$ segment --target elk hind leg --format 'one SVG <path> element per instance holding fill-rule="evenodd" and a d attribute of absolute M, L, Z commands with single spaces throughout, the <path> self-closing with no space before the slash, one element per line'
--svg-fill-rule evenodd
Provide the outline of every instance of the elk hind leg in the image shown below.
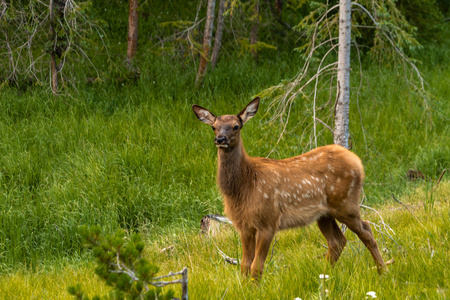
<path fill-rule="evenodd" d="M 326 256 L 328 260 L 333 266 L 339 258 L 346 244 L 346 239 L 342 232 L 338 226 L 334 218 L 330 216 L 325 216 L 320 218 L 317 222 L 319 228 L 322 233 L 325 237 L 327 241 L 328 245 L 328 251 Z"/>
<path fill-rule="evenodd" d="M 358 215 L 341 221 L 347 225 L 350 230 L 354 232 L 369 250 L 374 260 L 377 265 L 378 271 L 381 275 L 385 268 L 385 264 L 380 253 L 377 243 L 375 239 L 371 230 L 369 222 L 363 220 L 362 221 L 358 213 Z"/>

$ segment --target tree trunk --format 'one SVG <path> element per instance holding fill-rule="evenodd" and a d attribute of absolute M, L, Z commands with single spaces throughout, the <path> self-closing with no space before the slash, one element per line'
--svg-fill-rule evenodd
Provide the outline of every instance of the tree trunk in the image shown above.
<path fill-rule="evenodd" d="M 275 0 L 275 7 L 278 18 L 281 18 L 282 12 L 282 8 L 283 4 L 282 0 Z"/>
<path fill-rule="evenodd" d="M 56 45 L 55 41 L 56 37 L 54 26 L 54 17 L 53 10 L 54 6 L 53 4 L 53 0 L 50 0 L 49 5 L 50 30 L 51 34 L 52 44 L 52 48 L 50 52 L 51 62 L 51 85 L 53 94 L 57 95 L 58 89 L 58 70 L 56 60 Z"/>
<path fill-rule="evenodd" d="M 214 16 L 215 0 L 208 0 L 207 15 L 204 34 L 203 39 L 203 52 L 201 57 L 196 79 L 195 85 L 198 86 L 200 85 L 203 79 L 205 72 L 206 72 L 207 60 L 209 56 L 211 44 L 211 40 L 214 22 Z"/>
<path fill-rule="evenodd" d="M 131 62 L 135 55 L 137 50 L 138 32 L 138 0 L 130 0 L 129 3 L 129 10 L 128 27 L 127 50 L 127 56 L 128 62 Z"/>
<path fill-rule="evenodd" d="M 225 0 L 220 0 L 219 7 L 217 22 L 217 27 L 214 42 L 214 46 L 211 59 L 211 64 L 213 69 L 214 69 L 217 63 L 218 58 L 221 46 L 222 35 L 223 31 L 223 25 L 225 5 Z"/>
<path fill-rule="evenodd" d="M 258 24 L 259 22 L 259 1 L 256 1 L 254 8 L 253 22 L 251 31 L 250 42 L 250 46 L 251 52 L 254 57 L 257 57 L 257 52 L 255 48 L 253 47 L 251 47 L 257 43 Z"/>
<path fill-rule="evenodd" d="M 349 111 L 350 89 L 350 58 L 351 36 L 351 0 L 340 0 L 339 19 L 339 44 L 338 67 L 337 81 L 338 87 L 338 100 L 336 106 L 335 122 L 334 139 L 334 143 L 347 148 L 349 147 Z"/>

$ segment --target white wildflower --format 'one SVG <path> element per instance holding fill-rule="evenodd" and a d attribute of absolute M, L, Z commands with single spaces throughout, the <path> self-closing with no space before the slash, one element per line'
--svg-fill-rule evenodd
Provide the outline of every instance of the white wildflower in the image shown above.
<path fill-rule="evenodd" d="M 369 292 L 367 292 L 366 295 L 371 297 L 373 300 L 373 298 L 377 298 L 376 293 L 377 292 L 371 291 Z M 367 296 L 366 299 L 368 298 Z"/>
<path fill-rule="evenodd" d="M 320 274 L 319 277 L 321 279 L 328 279 L 329 277 L 329 275 L 324 274 Z"/>

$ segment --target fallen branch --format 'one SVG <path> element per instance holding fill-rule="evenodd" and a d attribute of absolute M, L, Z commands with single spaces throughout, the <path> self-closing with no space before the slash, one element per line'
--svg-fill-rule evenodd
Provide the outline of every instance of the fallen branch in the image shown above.
<path fill-rule="evenodd" d="M 215 245 L 217 250 L 220 255 L 224 258 L 225 262 L 227 262 L 234 265 L 238 265 L 239 264 L 238 259 L 234 258 L 232 258 L 228 256 Z"/>
<path fill-rule="evenodd" d="M 386 267 L 388 265 L 394 264 L 393 263 L 395 262 L 394 258 L 391 259 L 385 262 Z M 377 269 L 378 267 L 379 266 L 376 266 L 372 267 L 372 269 Z"/>
<path fill-rule="evenodd" d="M 390 230 L 395 236 L 395 233 L 391 227 L 387 224 L 384 221 L 384 220 L 381 215 L 378 211 L 368 206 L 361 204 L 360 205 L 361 207 L 372 210 L 373 211 L 379 216 L 381 220 L 380 222 L 383 226 L 386 233 L 392 240 L 393 238 L 389 233 Z M 375 223 L 369 222 L 372 223 L 376 228 L 377 229 L 381 227 L 377 224 L 373 224 Z"/>
<path fill-rule="evenodd" d="M 201 231 L 202 233 L 211 236 L 215 236 L 220 229 L 220 223 L 223 223 L 231 225 L 232 223 L 229 219 L 223 216 L 215 214 L 208 214 L 201 219 L 201 225 L 200 223 Z"/>

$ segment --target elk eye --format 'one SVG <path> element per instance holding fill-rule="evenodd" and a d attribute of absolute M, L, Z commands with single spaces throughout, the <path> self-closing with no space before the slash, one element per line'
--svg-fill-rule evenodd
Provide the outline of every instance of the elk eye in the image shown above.
<path fill-rule="evenodd" d="M 234 130 L 238 130 L 239 128 L 238 124 L 237 126 L 236 124 L 234 127 Z"/>
<path fill-rule="evenodd" d="M 215 130 L 215 128 L 216 127 L 212 126 L 212 130 Z"/>

